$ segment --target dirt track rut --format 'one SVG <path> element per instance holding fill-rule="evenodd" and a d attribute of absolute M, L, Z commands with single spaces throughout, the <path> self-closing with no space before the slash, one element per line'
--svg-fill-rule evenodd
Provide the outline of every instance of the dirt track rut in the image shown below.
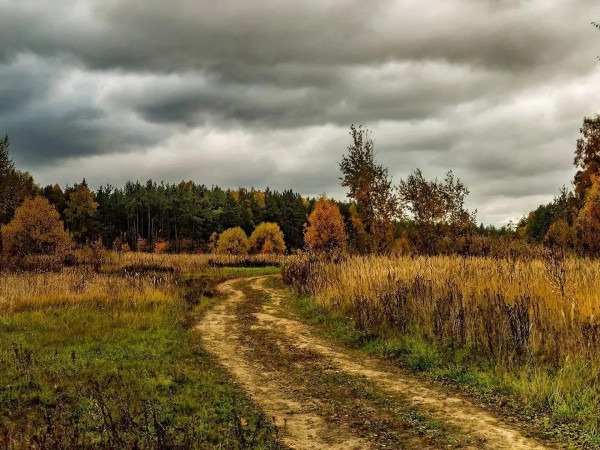
<path fill-rule="evenodd" d="M 274 417 L 278 426 L 285 430 L 285 443 L 291 447 L 300 449 L 335 448 L 344 449 L 361 448 L 386 448 L 386 443 L 363 436 L 353 427 L 327 420 L 319 413 L 320 405 L 318 400 L 310 401 L 296 395 L 285 387 L 286 375 L 265 367 L 252 358 L 252 352 L 241 334 L 239 308 L 248 298 L 236 285 L 250 280 L 252 289 L 260 291 L 269 298 L 252 314 L 255 321 L 251 327 L 267 336 L 272 331 L 284 336 L 286 341 L 296 349 L 309 351 L 318 354 L 327 359 L 327 365 L 343 373 L 363 377 L 392 399 L 397 398 L 408 402 L 432 418 L 461 429 L 464 433 L 477 439 L 475 444 L 466 446 L 472 448 L 511 449 L 541 449 L 546 448 L 503 422 L 485 409 L 477 406 L 467 400 L 444 392 L 387 365 L 383 365 L 376 358 L 362 357 L 358 360 L 356 355 L 329 343 L 315 334 L 311 329 L 300 321 L 284 317 L 286 291 L 267 287 L 265 283 L 268 277 L 229 280 L 218 287 L 227 299 L 211 310 L 197 326 L 207 349 L 215 354 L 219 360 L 234 376 L 254 401 L 270 416 Z M 435 448 L 410 435 L 401 445 L 405 448 Z"/>

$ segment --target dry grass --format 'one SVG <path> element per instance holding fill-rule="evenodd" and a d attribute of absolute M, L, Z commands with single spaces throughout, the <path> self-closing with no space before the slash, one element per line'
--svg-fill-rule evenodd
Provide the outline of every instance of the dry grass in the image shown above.
<path fill-rule="evenodd" d="M 168 268 L 184 272 L 195 272 L 210 267 L 222 267 L 226 266 L 237 267 L 278 266 L 284 261 L 284 256 L 272 254 L 256 255 L 233 255 L 211 254 L 163 254 L 136 252 L 129 252 L 121 253 L 107 252 L 105 255 L 106 262 L 110 265 L 117 268 L 147 268 L 155 267 Z"/>
<path fill-rule="evenodd" d="M 353 257 L 339 263 L 331 263 L 324 261 L 309 261 L 291 260 L 283 266 L 286 277 L 304 292 L 311 294 L 318 304 L 354 314 L 363 314 L 365 307 L 373 311 L 388 309 L 390 294 L 398 302 L 390 313 L 395 315 L 401 312 L 408 326 L 429 327 L 428 331 L 433 331 L 433 317 L 444 305 L 464 309 L 464 313 L 486 310 L 496 298 L 508 308 L 527 303 L 532 334 L 539 333 L 550 325 L 543 321 L 550 320 L 553 328 L 576 328 L 584 324 L 592 325 L 596 323 L 600 304 L 600 261 L 573 258 L 555 263 L 564 265 L 564 276 L 555 273 L 549 262 L 542 260 L 522 261 L 441 256 L 437 257 L 405 257 L 397 258 L 375 257 Z M 378 319 L 374 312 L 364 326 L 378 328 L 385 325 L 386 313 Z M 440 320 L 452 318 L 450 313 Z M 307 271 L 304 275 L 299 275 L 299 270 Z"/>
<path fill-rule="evenodd" d="M 598 316 L 600 301 L 600 261 L 566 257 L 562 254 L 548 253 L 545 258 L 528 261 L 507 259 L 449 257 L 352 257 L 338 263 L 302 258 L 290 258 L 283 266 L 284 279 L 301 293 L 309 295 L 314 305 L 347 318 L 365 335 L 380 338 L 419 341 L 420 351 L 436 365 L 456 368 L 476 365 L 494 375 L 496 385 L 513 392 L 528 404 L 551 412 L 558 420 L 584 422 L 595 432 L 600 429 L 600 389 L 597 382 L 600 377 L 600 323 Z M 400 351 L 410 353 L 413 349 L 404 348 Z"/>
<path fill-rule="evenodd" d="M 281 264 L 282 256 L 273 255 L 235 256 L 226 255 L 184 254 L 158 254 L 134 252 L 117 253 L 113 252 L 103 252 L 95 257 L 100 260 L 102 270 L 94 270 L 94 256 L 83 251 L 75 255 L 80 264 L 73 267 L 65 267 L 60 265 L 52 271 L 44 270 L 44 258 L 31 263 L 36 270 L 6 271 L 0 274 L 0 311 L 15 311 L 52 306 L 65 306 L 83 302 L 112 303 L 125 302 L 132 306 L 143 303 L 170 301 L 176 297 L 177 288 L 175 284 L 179 273 L 198 273 L 213 267 L 275 266 Z"/>
<path fill-rule="evenodd" d="M 125 276 L 103 273 L 98 274 L 79 267 L 65 269 L 59 272 L 37 273 L 27 272 L 7 273 L 0 276 L 0 312 L 12 312 L 25 310 L 38 309 L 49 306 L 67 306 L 79 303 L 128 303 L 131 307 L 144 303 L 173 301 L 174 294 L 173 281 L 173 275 L 169 273 L 132 273 Z"/>

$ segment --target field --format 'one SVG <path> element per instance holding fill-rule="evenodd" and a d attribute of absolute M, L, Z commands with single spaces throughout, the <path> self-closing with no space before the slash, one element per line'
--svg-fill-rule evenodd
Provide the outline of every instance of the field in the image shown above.
<path fill-rule="evenodd" d="M 1 448 L 74 448 L 89 447 L 112 448 L 206 448 L 277 447 L 277 436 L 269 418 L 265 417 L 234 384 L 231 378 L 200 345 L 199 336 L 190 328 L 213 302 L 214 285 L 228 277 L 273 272 L 273 268 L 209 268 L 207 258 L 188 256 L 117 255 L 111 254 L 98 274 L 88 265 L 65 268 L 58 272 L 28 272 L 6 273 L 0 276 L 0 438 Z"/>
<path fill-rule="evenodd" d="M 493 403 L 509 407 L 532 420 L 541 413 L 541 427 L 558 434 L 574 426 L 573 439 L 583 432 L 588 445 L 598 444 L 600 408 L 600 327 L 598 320 L 600 263 L 594 260 L 565 257 L 559 254 L 549 254 L 546 258 L 529 260 L 446 257 L 353 257 L 339 263 L 300 258 L 290 259 L 284 266 L 284 280 L 304 296 L 298 305 L 332 329 L 337 329 L 338 338 L 362 347 L 366 350 L 396 360 L 406 367 L 437 379 L 456 382 L 483 396 L 501 394 Z"/>
<path fill-rule="evenodd" d="M 351 257 L 335 262 L 303 256 L 264 256 L 168 255 L 103 252 L 99 261 L 82 251 L 72 267 L 56 267 L 43 259 L 28 262 L 28 270 L 4 271 L 0 281 L 0 448 L 280 448 L 291 447 L 456 448 L 541 448 L 532 440 L 567 447 L 597 447 L 600 422 L 600 326 L 596 323 L 600 262 L 554 254 L 538 259 L 435 257 Z"/>

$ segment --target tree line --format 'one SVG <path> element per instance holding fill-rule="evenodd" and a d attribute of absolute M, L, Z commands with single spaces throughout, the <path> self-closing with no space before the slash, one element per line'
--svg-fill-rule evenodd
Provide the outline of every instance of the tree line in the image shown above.
<path fill-rule="evenodd" d="M 600 255 L 600 115 L 584 118 L 576 145 L 574 164 L 577 170 L 572 183 L 572 190 L 564 186 L 551 203 L 541 205 L 531 212 L 519 222 L 516 231 L 519 236 L 531 242 L 543 243 L 568 249 L 581 254 L 596 256 Z"/>
<path fill-rule="evenodd" d="M 351 141 L 339 164 L 342 185 L 349 192 L 347 201 L 307 198 L 290 189 L 281 192 L 251 188 L 224 189 L 188 181 L 172 184 L 149 180 L 145 183 L 129 181 L 121 188 L 106 185 L 93 192 L 85 181 L 63 188 L 56 184 L 43 187 L 36 185 L 30 174 L 16 169 L 10 157 L 8 136 L 0 141 L 0 222 L 5 256 L 17 255 L 19 245 L 34 249 L 30 253 L 48 253 L 48 242 L 34 242 L 33 234 L 49 234 L 67 239 L 50 222 L 59 221 L 74 245 L 94 244 L 117 250 L 172 252 L 289 252 L 304 250 L 334 255 L 344 252 L 364 254 L 442 254 L 493 255 L 497 248 L 532 242 L 556 245 L 589 254 L 600 254 L 600 141 L 600 116 L 585 118 L 576 148 L 574 162 L 578 169 L 571 192 L 565 187 L 549 205 L 542 205 L 514 226 L 496 227 L 476 224 L 476 211 L 469 211 L 464 205 L 470 190 L 449 170 L 443 179 L 426 179 L 418 168 L 395 185 L 387 168 L 376 161 L 373 138 L 366 127 L 352 125 L 349 132 Z M 35 223 L 45 223 L 45 231 L 30 232 Z M 64 241 L 57 248 L 68 246 Z"/>

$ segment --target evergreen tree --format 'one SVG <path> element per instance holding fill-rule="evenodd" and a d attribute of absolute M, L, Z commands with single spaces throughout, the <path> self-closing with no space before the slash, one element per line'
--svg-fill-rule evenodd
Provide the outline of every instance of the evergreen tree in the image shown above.
<path fill-rule="evenodd" d="M 84 179 L 83 182 L 77 186 L 75 190 L 70 196 L 66 204 L 65 214 L 69 227 L 76 241 L 80 243 L 92 242 L 95 238 L 97 230 L 97 214 L 98 204 L 95 200 L 95 194 L 89 190 L 87 184 Z"/>

